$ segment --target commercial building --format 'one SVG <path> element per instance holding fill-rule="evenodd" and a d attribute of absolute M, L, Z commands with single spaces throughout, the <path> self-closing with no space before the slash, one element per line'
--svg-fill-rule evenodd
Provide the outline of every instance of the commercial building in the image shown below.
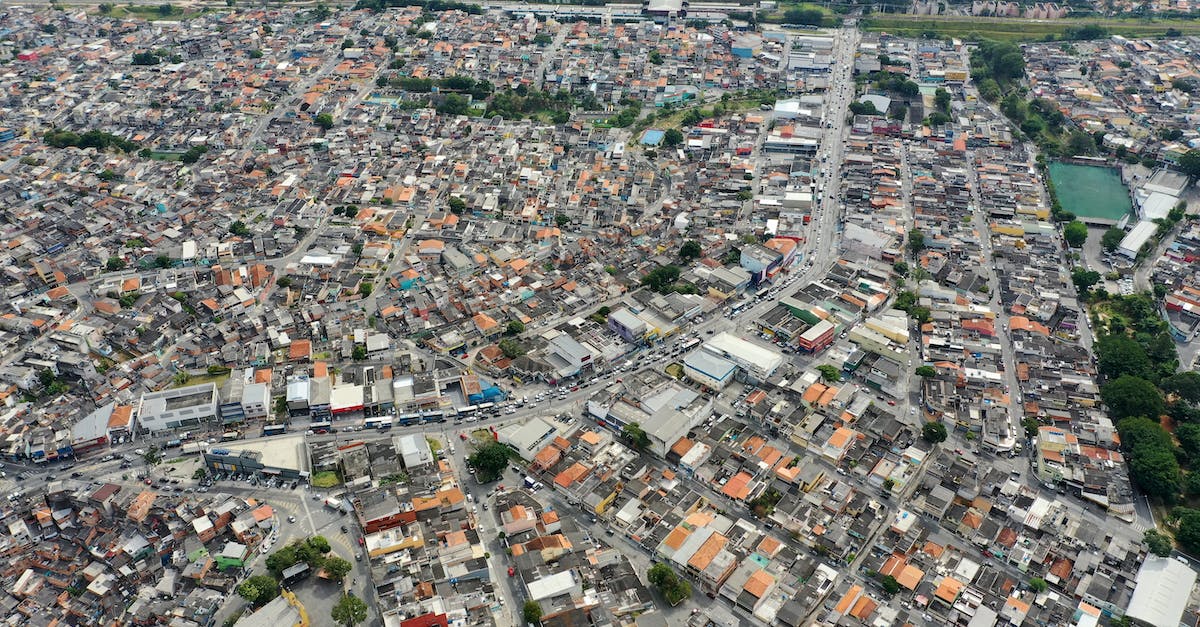
<path fill-rule="evenodd" d="M 761 382 L 767 380 L 783 362 L 783 355 L 777 351 L 740 338 L 726 331 L 709 339 L 702 345 L 704 349 L 714 355 L 731 361 L 737 365 L 746 379 L 752 382 Z"/>
<path fill-rule="evenodd" d="M 591 364 L 592 354 L 590 350 L 565 333 L 556 336 L 549 341 L 547 357 L 550 364 L 554 367 L 555 373 L 559 378 L 563 378 L 579 374 L 583 369 Z"/>
<path fill-rule="evenodd" d="M 172 429 L 193 427 L 216 419 L 218 407 L 218 396 L 215 384 L 210 383 L 144 393 L 140 401 L 137 416 L 137 425 L 142 431 L 157 432 Z"/>
<path fill-rule="evenodd" d="M 210 472 L 232 472 L 278 476 L 289 479 L 295 479 L 309 476 L 311 467 L 304 434 L 297 434 L 250 440 L 240 440 L 235 443 L 227 443 L 209 448 L 202 453 L 203 461 Z"/>
<path fill-rule="evenodd" d="M 1157 627 L 1180 624 L 1197 580 L 1197 574 L 1191 567 L 1174 559 L 1152 555 L 1147 555 L 1143 562 L 1136 579 L 1136 586 L 1125 613 L 1126 617 L 1135 625 L 1150 627 Z"/>
<path fill-rule="evenodd" d="M 778 251 L 758 244 L 750 244 L 743 247 L 740 254 L 740 266 L 751 274 L 751 284 L 757 285 L 767 280 L 777 272 L 783 265 L 785 261 L 785 255 Z"/>
<path fill-rule="evenodd" d="M 607 323 L 609 329 L 618 335 L 627 342 L 637 344 L 645 338 L 648 327 L 647 323 L 636 315 L 629 308 L 623 308 L 610 312 Z"/>
<path fill-rule="evenodd" d="M 832 323 L 827 320 L 821 320 L 801 334 L 798 340 L 798 345 L 801 350 L 811 353 L 819 352 L 829 346 L 833 341 L 836 328 Z"/>
<path fill-rule="evenodd" d="M 1130 259 L 1134 259 L 1140 250 L 1150 239 L 1155 233 L 1157 229 L 1157 224 L 1144 220 L 1138 222 L 1122 240 L 1119 245 L 1118 252 Z"/>
<path fill-rule="evenodd" d="M 733 380 L 737 367 L 735 363 L 704 350 L 696 350 L 684 357 L 684 373 L 690 379 L 715 390 L 721 390 Z"/>

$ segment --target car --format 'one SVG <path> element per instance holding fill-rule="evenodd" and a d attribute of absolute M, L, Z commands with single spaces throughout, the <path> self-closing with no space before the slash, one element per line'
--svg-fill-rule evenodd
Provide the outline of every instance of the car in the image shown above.
<path fill-rule="evenodd" d="M 145 454 L 145 450 L 140 448 L 139 449 L 135 449 L 134 454 L 139 455 L 143 455 Z"/>
<path fill-rule="evenodd" d="M 73 472 L 69 475 L 73 478 L 83 477 L 83 473 L 78 471 L 77 471 Z"/>
<path fill-rule="evenodd" d="M 147 478 L 144 481 L 145 485 L 149 485 L 148 486 L 153 484 L 153 482 L 151 479 Z"/>
<path fill-rule="evenodd" d="M 345 534 L 346 533 L 349 531 L 347 526 L 345 525 L 341 525 L 340 528 L 341 532 Z"/>
<path fill-rule="evenodd" d="M 364 537 L 360 536 L 357 539 L 359 546 L 363 546 L 365 545 L 365 541 Z"/>
<path fill-rule="evenodd" d="M 508 577 L 514 577 L 515 575 L 515 568 L 511 566 L 507 568 L 507 573 Z"/>
<path fill-rule="evenodd" d="M 356 561 L 362 561 L 362 554 L 360 553 L 356 553 L 355 556 Z"/>
<path fill-rule="evenodd" d="M 896 404 L 897 403 L 893 400 L 888 400 L 887 403 L 890 406 L 895 406 Z"/>
<path fill-rule="evenodd" d="M 483 504 L 482 502 L 482 506 L 485 511 L 487 511 L 489 508 L 488 504 L 485 501 Z"/>

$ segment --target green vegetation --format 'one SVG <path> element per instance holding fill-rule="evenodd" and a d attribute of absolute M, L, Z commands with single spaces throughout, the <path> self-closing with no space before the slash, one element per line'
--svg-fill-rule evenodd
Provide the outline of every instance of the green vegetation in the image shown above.
<path fill-rule="evenodd" d="M 774 488 L 767 488 L 762 494 L 747 502 L 747 506 L 751 511 L 754 516 L 760 519 L 764 519 L 771 515 L 774 511 L 775 507 L 782 498 L 782 495 Z"/>
<path fill-rule="evenodd" d="M 421 7 L 427 13 L 437 13 L 445 11 L 459 10 L 472 15 L 479 15 L 484 12 L 479 5 L 453 1 L 454 0 L 358 0 L 352 10 L 369 10 L 378 12 L 391 7 Z"/>
<path fill-rule="evenodd" d="M 318 488 L 330 488 L 341 484 L 341 478 L 335 471 L 323 471 L 313 474 L 311 481 L 311 486 Z"/>
<path fill-rule="evenodd" d="M 340 557 L 334 556 L 326 559 L 323 565 L 324 572 L 334 581 L 342 581 L 349 572 L 353 569 L 353 565 L 347 560 Z"/>
<path fill-rule="evenodd" d="M 486 483 L 500 478 L 507 464 L 510 452 L 507 446 L 490 439 L 475 443 L 473 453 L 468 457 L 467 462 L 471 467 L 475 468 L 477 477 L 480 482 Z"/>
<path fill-rule="evenodd" d="M 498 344 L 498 346 L 507 358 L 514 359 L 523 355 L 526 354 L 527 350 L 523 345 L 516 340 L 511 338 L 504 338 Z"/>
<path fill-rule="evenodd" d="M 279 595 L 280 589 L 278 581 L 273 577 L 266 575 L 254 575 L 244 581 L 236 587 L 236 593 L 256 608 L 260 607 Z"/>
<path fill-rule="evenodd" d="M 521 322 L 517 320 L 513 320 L 508 323 L 505 331 L 506 335 L 512 336 L 519 335 L 525 331 L 525 325 Z"/>
<path fill-rule="evenodd" d="M 543 611 L 540 605 L 537 601 L 531 599 L 524 602 L 522 613 L 524 619 L 527 624 L 539 624 L 543 613 Z"/>
<path fill-rule="evenodd" d="M 926 365 L 922 365 L 917 367 L 914 372 L 917 376 L 925 378 L 930 378 L 936 376 L 936 369 L 932 366 Z"/>
<path fill-rule="evenodd" d="M 651 444 L 651 440 L 642 427 L 635 421 L 626 425 L 623 429 L 623 434 L 625 438 L 636 450 L 643 451 L 647 450 Z"/>
<path fill-rule="evenodd" d="M 702 253 L 702 249 L 699 243 L 693 240 L 688 240 L 681 246 L 680 253 L 680 257 L 686 262 L 700 257 Z"/>
<path fill-rule="evenodd" d="M 991 18 L 976 16 L 921 16 L 892 13 L 876 13 L 862 20 L 863 27 L 869 31 L 882 31 L 901 37 L 959 38 L 975 42 L 989 40 L 1013 43 L 1018 42 L 1096 38 L 1095 34 L 1100 32 L 1137 38 L 1171 36 L 1200 33 L 1200 23 L 1189 19 L 1157 19 L 1153 21 L 1131 18 L 1038 20 L 1015 18 Z"/>
<path fill-rule="evenodd" d="M 48 145 L 55 148 L 74 147 L 83 149 L 92 148 L 103 151 L 111 148 L 121 152 L 129 153 L 136 152 L 139 147 L 136 143 L 106 132 L 94 130 L 85 131 L 81 134 L 57 129 L 53 129 L 43 134 L 43 140 Z"/>
<path fill-rule="evenodd" d="M 931 443 L 937 443 L 944 442 L 947 438 L 947 431 L 945 426 L 940 422 L 926 422 L 922 428 L 922 438 Z"/>
<path fill-rule="evenodd" d="M 283 571 L 298 563 L 303 562 L 316 571 L 325 565 L 325 556 L 331 549 L 328 540 L 321 536 L 313 536 L 303 540 L 297 540 L 286 546 L 272 553 L 266 560 L 266 566 L 269 572 L 277 579 L 281 578 Z"/>
<path fill-rule="evenodd" d="M 1037 593 L 1041 593 L 1047 591 L 1048 585 L 1046 581 L 1040 578 L 1034 577 L 1029 580 L 1029 585 L 1030 589 Z"/>
<path fill-rule="evenodd" d="M 250 231 L 243 221 L 238 220 L 231 223 L 229 227 L 229 232 L 233 235 L 240 237 L 246 237 L 250 235 Z"/>
<path fill-rule="evenodd" d="M 318 113 L 314 119 L 314 123 L 324 129 L 329 130 L 334 124 L 334 120 L 331 114 L 327 113 Z"/>
<path fill-rule="evenodd" d="M 1160 557 L 1169 557 L 1174 547 L 1174 543 L 1170 537 L 1161 533 L 1155 529 L 1149 529 L 1144 532 L 1143 541 L 1146 545 L 1149 552 Z"/>
<path fill-rule="evenodd" d="M 121 257 L 109 257 L 106 263 L 106 271 L 118 271 L 126 267 L 126 263 Z"/>
<path fill-rule="evenodd" d="M 331 610 L 331 617 L 336 623 L 350 627 L 366 621 L 368 608 L 365 602 L 351 594 L 344 594 Z M 360 0 L 360 4 L 365 0 Z"/>
<path fill-rule="evenodd" d="M 1067 223 L 1063 229 L 1063 235 L 1068 245 L 1074 248 L 1079 248 L 1085 243 L 1088 235 L 1088 231 L 1085 224 L 1077 220 L 1074 220 Z"/>
<path fill-rule="evenodd" d="M 448 206 L 452 214 L 457 215 L 464 213 L 467 207 L 466 202 L 457 196 L 451 196 L 448 201 Z"/>
<path fill-rule="evenodd" d="M 825 381 L 836 382 L 841 380 L 841 371 L 835 366 L 827 364 L 822 364 L 815 367 Z"/>
<path fill-rule="evenodd" d="M 647 579 L 664 597 L 670 605 L 674 606 L 691 596 L 691 587 L 689 582 L 679 577 L 669 565 L 664 563 L 656 563 L 647 571 Z"/>

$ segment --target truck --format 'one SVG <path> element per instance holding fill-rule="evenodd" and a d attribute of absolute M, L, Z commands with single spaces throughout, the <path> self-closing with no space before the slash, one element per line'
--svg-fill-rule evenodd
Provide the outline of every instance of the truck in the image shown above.
<path fill-rule="evenodd" d="M 324 505 L 329 508 L 335 510 L 341 510 L 342 506 L 342 500 L 338 498 L 334 497 L 329 497 L 324 500 Z"/>
<path fill-rule="evenodd" d="M 531 476 L 524 476 L 524 484 L 525 488 L 531 488 L 538 482 Z"/>

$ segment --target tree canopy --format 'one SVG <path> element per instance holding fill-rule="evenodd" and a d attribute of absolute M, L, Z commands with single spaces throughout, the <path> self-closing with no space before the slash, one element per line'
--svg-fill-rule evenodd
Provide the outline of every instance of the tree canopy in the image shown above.
<path fill-rule="evenodd" d="M 680 253 L 681 258 L 687 261 L 700 257 L 702 253 L 702 249 L 699 243 L 694 240 L 688 240 L 681 246 Z"/>
<path fill-rule="evenodd" d="M 1122 229 L 1113 227 L 1106 230 L 1101 237 L 1101 247 L 1108 252 L 1115 252 L 1119 247 L 1120 242 L 1123 240 L 1126 234 Z"/>
<path fill-rule="evenodd" d="M 1101 386 L 1101 396 L 1111 415 L 1114 420 L 1139 416 L 1156 419 L 1165 412 L 1165 405 L 1157 388 L 1148 380 L 1130 375 L 1124 375 Z"/>
<path fill-rule="evenodd" d="M 485 442 L 478 444 L 468 459 L 468 463 L 475 468 L 479 481 L 486 483 L 500 478 L 508 462 L 508 448 L 503 444 L 490 439 Z"/>
<path fill-rule="evenodd" d="M 649 448 L 651 444 L 651 440 L 642 427 L 637 422 L 632 422 L 624 426 L 623 430 L 623 434 L 628 441 L 638 450 L 645 450 Z"/>
<path fill-rule="evenodd" d="M 660 562 L 655 564 L 647 571 L 647 579 L 664 597 L 670 605 L 674 606 L 691 596 L 691 587 L 689 582 L 679 577 L 669 565 Z"/>
<path fill-rule="evenodd" d="M 344 594 L 331 610 L 331 617 L 336 623 L 350 627 L 366 621 L 368 608 L 365 602 L 351 594 Z"/>
<path fill-rule="evenodd" d="M 1063 237 L 1071 248 L 1080 248 L 1086 241 L 1088 234 L 1087 226 L 1084 223 L 1077 220 L 1073 220 L 1065 225 L 1063 229 Z"/>
<path fill-rule="evenodd" d="M 539 603 L 535 600 L 530 599 L 525 602 L 522 609 L 523 618 L 527 624 L 538 624 L 543 614 L 543 611 Z"/>
<path fill-rule="evenodd" d="M 938 443 L 943 442 L 947 439 L 948 435 L 946 427 L 940 422 L 926 422 L 922 428 L 922 438 L 931 443 Z"/>
<path fill-rule="evenodd" d="M 254 575 L 244 581 L 236 587 L 236 592 L 254 607 L 260 607 L 279 595 L 280 587 L 275 578 L 267 575 Z"/>
<path fill-rule="evenodd" d="M 1149 529 L 1144 532 L 1143 541 L 1146 545 L 1150 553 L 1162 557 L 1169 557 L 1174 547 L 1171 538 L 1161 533 L 1154 529 Z"/>

